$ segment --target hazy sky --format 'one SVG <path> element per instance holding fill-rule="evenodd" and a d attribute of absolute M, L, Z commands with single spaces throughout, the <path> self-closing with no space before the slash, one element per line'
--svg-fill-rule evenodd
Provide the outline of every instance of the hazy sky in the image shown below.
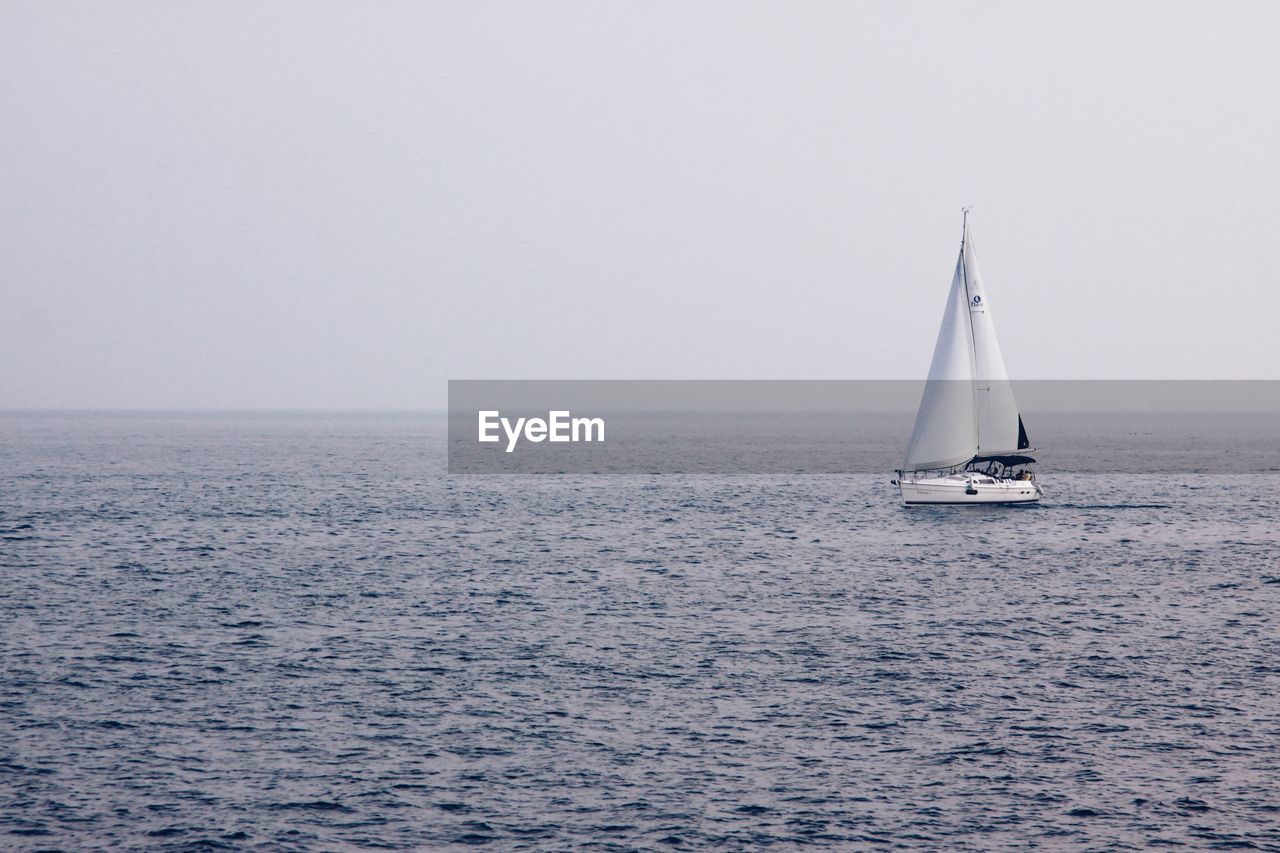
<path fill-rule="evenodd" d="M 275 3 L 255 2 L 2 3 L 0 19 L 0 407 L 441 407 L 449 378 L 911 378 L 926 373 L 959 245 L 961 205 L 975 204 L 974 234 L 990 302 L 1011 374 L 1026 378 L 1280 378 L 1280 50 L 1280 3 L 779 2 Z"/>

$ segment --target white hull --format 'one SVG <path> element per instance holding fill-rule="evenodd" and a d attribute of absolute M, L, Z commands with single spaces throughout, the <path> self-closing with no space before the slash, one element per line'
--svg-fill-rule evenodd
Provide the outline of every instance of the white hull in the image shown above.
<path fill-rule="evenodd" d="M 1043 491 L 1034 481 L 997 479 L 983 475 L 952 474 L 947 476 L 899 480 L 898 484 L 904 503 L 908 505 L 949 504 L 1002 504 L 1029 503 L 1039 501 Z"/>

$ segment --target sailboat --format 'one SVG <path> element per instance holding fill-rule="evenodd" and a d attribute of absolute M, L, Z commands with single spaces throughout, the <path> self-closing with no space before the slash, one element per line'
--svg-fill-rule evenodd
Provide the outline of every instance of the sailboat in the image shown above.
<path fill-rule="evenodd" d="M 994 329 L 989 303 L 982 283 L 968 221 L 969 208 L 964 208 L 962 242 L 956 268 L 904 465 L 894 480 L 906 505 L 935 504 L 1012 504 L 1038 502 L 1043 492 L 1031 467 L 1035 462 L 1027 433 L 1017 406 Z"/>

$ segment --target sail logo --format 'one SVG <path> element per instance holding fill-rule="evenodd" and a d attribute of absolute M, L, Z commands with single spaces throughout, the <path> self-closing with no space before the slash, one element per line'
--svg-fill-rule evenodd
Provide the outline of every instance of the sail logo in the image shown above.
<path fill-rule="evenodd" d="M 981 295 L 976 295 L 972 297 L 971 303 L 974 308 L 981 306 L 983 301 Z"/>

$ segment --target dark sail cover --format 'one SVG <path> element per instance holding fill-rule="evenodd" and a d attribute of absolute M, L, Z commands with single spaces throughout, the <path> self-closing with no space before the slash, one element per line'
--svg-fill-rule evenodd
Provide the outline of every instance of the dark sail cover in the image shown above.
<path fill-rule="evenodd" d="M 1017 449 L 1021 450 L 1030 448 L 1030 443 L 1021 417 L 1019 413 L 1018 422 L 1018 440 Z"/>
<path fill-rule="evenodd" d="M 1006 466 L 1011 466 L 1036 463 L 1036 459 L 1030 456 L 1017 454 L 1001 454 L 987 455 L 979 454 L 972 459 L 968 464 L 971 466 L 979 466 L 991 462 L 996 462 Z"/>

